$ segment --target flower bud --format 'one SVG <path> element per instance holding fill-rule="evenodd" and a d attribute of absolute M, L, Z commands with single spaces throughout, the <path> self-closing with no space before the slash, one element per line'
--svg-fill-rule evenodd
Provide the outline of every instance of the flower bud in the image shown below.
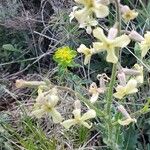
<path fill-rule="evenodd" d="M 120 112 L 124 115 L 126 119 L 122 121 L 122 120 L 119 119 L 118 122 L 119 124 L 124 125 L 122 126 L 128 125 L 132 122 L 136 122 L 135 123 L 138 121 L 134 118 L 131 118 L 131 117 L 124 107 L 123 105 L 120 105 L 117 107 Z"/>
<path fill-rule="evenodd" d="M 132 30 L 129 35 L 129 36 L 131 39 L 136 41 L 139 42 L 143 41 L 144 39 L 140 34 L 133 30 Z"/>
<path fill-rule="evenodd" d="M 122 71 L 127 75 L 132 75 L 137 76 L 135 75 L 140 75 L 140 71 L 134 69 L 122 68 Z"/>
<path fill-rule="evenodd" d="M 126 117 L 124 118 L 131 118 L 129 114 L 126 110 L 123 105 L 119 105 L 118 107 L 117 105 L 118 110 Z"/>
<path fill-rule="evenodd" d="M 81 104 L 79 100 L 76 100 L 74 103 L 75 109 L 81 109 Z"/>
<path fill-rule="evenodd" d="M 15 86 L 18 88 L 30 87 L 34 87 L 44 85 L 46 85 L 46 83 L 42 81 L 26 81 L 22 79 L 18 80 L 16 80 Z"/>
<path fill-rule="evenodd" d="M 108 39 L 112 40 L 112 39 L 116 38 L 118 32 L 117 28 L 113 27 L 111 28 L 110 29 L 108 33 Z"/>
<path fill-rule="evenodd" d="M 125 86 L 126 84 L 126 77 L 124 72 L 120 72 L 120 74 L 119 72 L 117 76 L 121 86 Z"/>

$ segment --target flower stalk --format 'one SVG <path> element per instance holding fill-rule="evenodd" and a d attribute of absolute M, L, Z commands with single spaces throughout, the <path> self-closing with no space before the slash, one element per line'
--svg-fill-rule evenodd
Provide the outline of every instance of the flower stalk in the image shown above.
<path fill-rule="evenodd" d="M 113 87 L 115 83 L 117 72 L 117 67 L 118 63 L 114 63 L 112 69 L 112 73 L 109 85 L 109 87 L 106 97 L 106 102 L 107 100 L 106 107 L 106 111 L 108 118 L 107 116 L 108 120 L 108 141 L 112 142 L 111 141 L 112 133 L 113 124 L 112 126 L 111 117 L 112 119 L 111 115 L 112 117 L 111 112 L 111 107 L 113 100 Z M 118 36 L 122 35 L 121 34 L 121 13 L 119 5 L 119 1 L 117 0 L 115 0 L 116 14 L 116 19 L 118 32 Z M 116 48 L 116 56 L 119 57 L 119 48 Z"/>

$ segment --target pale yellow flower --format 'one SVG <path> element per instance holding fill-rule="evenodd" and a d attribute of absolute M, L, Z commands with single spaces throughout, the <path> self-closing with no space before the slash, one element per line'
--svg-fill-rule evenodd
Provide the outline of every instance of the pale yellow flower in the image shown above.
<path fill-rule="evenodd" d="M 121 5 L 120 8 L 121 6 L 122 18 L 127 22 L 131 21 L 129 20 L 133 20 L 138 16 L 138 12 L 134 11 L 136 10 L 132 10 L 126 5 Z"/>
<path fill-rule="evenodd" d="M 137 81 L 134 79 L 130 79 L 126 85 L 125 86 L 119 85 L 116 87 L 116 90 L 117 92 L 113 94 L 115 98 L 122 99 L 124 96 L 135 93 L 138 91 L 137 86 Z"/>
<path fill-rule="evenodd" d="M 148 32 L 144 35 L 144 40 L 138 45 L 140 45 L 141 53 L 142 58 L 146 55 L 150 48 L 150 31 L 146 31 Z"/>
<path fill-rule="evenodd" d="M 75 0 L 76 3 L 83 5 L 84 6 L 80 9 L 81 8 L 77 6 L 73 7 L 73 12 L 71 12 L 69 16 L 70 16 L 70 20 L 73 20 L 71 19 L 76 18 L 80 25 L 80 28 L 86 28 L 87 33 L 91 34 L 91 26 L 95 26 L 99 23 L 93 18 L 93 15 L 94 13 L 97 18 L 103 18 L 107 16 L 108 16 L 109 12 L 109 10 L 107 6 L 105 6 L 109 4 L 109 1 L 104 2 L 104 0 L 100 1 L 102 0 Z"/>
<path fill-rule="evenodd" d="M 81 24 L 80 24 L 79 28 L 85 28 L 87 33 L 90 34 L 92 33 L 92 27 L 96 26 L 98 23 L 99 22 L 95 20 L 95 19 L 88 16 L 86 20 L 86 22 L 84 22 Z"/>
<path fill-rule="evenodd" d="M 99 41 L 100 39 L 100 42 L 93 42 L 93 48 L 99 52 L 106 51 L 107 51 L 107 55 L 106 60 L 109 62 L 113 63 L 117 63 L 118 59 L 115 53 L 115 48 L 119 47 L 122 48 L 127 46 L 130 42 L 130 40 L 128 36 L 126 35 L 122 35 L 113 39 L 110 39 L 105 36 L 103 30 L 101 28 L 97 28 L 93 30 L 93 34 L 95 38 L 96 37 Z"/>
<path fill-rule="evenodd" d="M 135 64 L 134 67 L 134 69 L 138 71 L 139 73 L 139 74 L 135 76 L 136 81 L 139 83 L 143 83 L 144 81 L 143 70 L 143 66 L 141 66 L 137 64 Z"/>
<path fill-rule="evenodd" d="M 134 118 L 128 118 L 125 120 L 118 120 L 118 123 L 123 126 L 129 125 L 130 123 L 135 122 L 136 124 L 137 120 Z"/>
<path fill-rule="evenodd" d="M 63 119 L 61 115 L 56 109 L 57 108 L 55 108 L 58 102 L 59 98 L 55 93 L 56 92 L 52 93 L 48 93 L 48 95 L 46 91 L 45 93 L 40 93 L 37 98 L 36 101 L 35 106 L 34 104 L 34 109 L 31 113 L 31 115 L 33 115 L 38 118 L 40 118 L 44 115 L 46 114 L 47 115 L 51 116 L 54 122 L 54 123 L 58 123 L 62 121 Z M 53 89 L 52 91 L 54 91 Z"/>
<path fill-rule="evenodd" d="M 119 124 L 125 126 L 125 125 L 129 125 L 131 122 L 135 122 L 136 124 L 137 120 L 135 118 L 131 118 L 131 117 L 127 111 L 124 107 L 123 105 L 120 105 L 117 107 L 119 111 L 123 114 L 126 119 L 124 120 L 120 120 L 119 118 L 118 122 Z"/>
<path fill-rule="evenodd" d="M 89 63 L 92 55 L 96 53 L 96 52 L 94 48 L 88 48 L 83 44 L 81 44 L 79 48 L 77 50 L 79 53 L 83 53 L 85 55 L 84 64 L 85 65 Z"/>
<path fill-rule="evenodd" d="M 84 16 L 84 14 L 91 15 L 93 13 L 95 14 L 97 18 L 103 18 L 107 16 L 108 16 L 109 12 L 109 10 L 107 6 L 105 4 L 104 6 L 104 2 L 102 5 L 102 2 L 97 0 L 75 0 L 75 2 L 76 2 L 83 5 L 84 7 L 84 8 L 78 11 L 76 16 L 76 14 L 75 13 L 75 17 L 80 23 L 81 18 L 80 20 L 81 17 L 83 18 L 82 16 Z M 82 11 L 83 14 L 81 14 Z M 79 14 L 81 15 L 80 17 Z M 107 4 L 109 4 L 108 2 Z M 84 19 L 85 21 L 85 18 Z"/>
<path fill-rule="evenodd" d="M 70 119 L 63 122 L 62 125 L 67 129 L 68 129 L 72 126 L 78 124 L 78 125 L 82 125 L 88 128 L 89 130 L 92 126 L 92 124 L 88 124 L 86 121 L 86 120 L 96 117 L 96 112 L 95 111 L 91 109 L 86 112 L 86 113 L 81 116 L 81 110 L 80 109 L 76 109 L 73 111 L 74 119 Z"/>
<path fill-rule="evenodd" d="M 70 18 L 70 22 L 71 22 L 75 15 L 75 13 L 78 8 L 79 7 L 75 6 L 74 5 L 73 10 L 70 14 L 69 16 Z"/>
<path fill-rule="evenodd" d="M 90 109 L 85 113 L 81 116 L 81 109 L 79 108 L 80 106 L 78 102 L 77 105 L 75 101 L 75 110 L 73 111 L 74 119 L 64 120 L 66 121 L 62 122 L 62 125 L 67 129 L 69 129 L 71 126 L 76 125 L 82 125 L 89 129 L 92 127 L 92 123 L 90 123 L 90 124 L 86 122 L 88 120 L 92 118 L 95 118 L 96 117 L 96 113 L 95 110 L 91 109 Z"/>
<path fill-rule="evenodd" d="M 105 89 L 103 88 L 98 88 L 95 82 L 94 82 L 90 85 L 89 92 L 89 93 L 93 94 L 92 95 L 90 99 L 91 104 L 92 103 L 95 103 L 96 102 L 98 98 L 100 93 L 104 93 L 105 91 Z"/>

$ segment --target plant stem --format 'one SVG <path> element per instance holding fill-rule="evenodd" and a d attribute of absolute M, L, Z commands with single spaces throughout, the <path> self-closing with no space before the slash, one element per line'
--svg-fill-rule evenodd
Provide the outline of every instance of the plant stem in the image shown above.
<path fill-rule="evenodd" d="M 111 119 L 111 106 L 113 99 L 113 87 L 115 83 L 116 75 L 117 68 L 117 64 L 113 64 L 112 70 L 111 81 L 110 79 L 109 89 L 107 95 L 107 104 L 106 108 L 107 110 L 107 114 L 110 119 L 109 120 Z M 121 17 L 119 4 L 118 0 L 115 0 L 116 10 L 116 21 L 118 25 L 118 35 L 122 34 L 121 33 Z M 118 48 L 116 53 L 117 57 L 119 57 L 119 50 Z"/>
<path fill-rule="evenodd" d="M 108 142 L 110 142 L 113 148 L 113 144 L 114 144 L 112 140 L 111 141 L 112 137 L 112 130 L 113 128 L 111 120 L 112 117 L 111 112 L 111 107 L 113 100 L 113 87 L 115 83 L 116 77 L 117 67 L 117 63 L 115 64 L 113 64 L 112 71 L 111 79 L 109 84 L 109 88 L 107 94 L 106 100 L 107 100 L 106 108 L 108 119 Z M 116 13 L 116 21 L 118 26 L 117 27 L 118 31 L 118 35 L 122 34 L 121 33 L 121 16 L 119 4 L 118 0 L 113 0 L 115 1 Z M 119 49 L 116 49 L 116 54 L 118 58 L 119 56 Z"/>

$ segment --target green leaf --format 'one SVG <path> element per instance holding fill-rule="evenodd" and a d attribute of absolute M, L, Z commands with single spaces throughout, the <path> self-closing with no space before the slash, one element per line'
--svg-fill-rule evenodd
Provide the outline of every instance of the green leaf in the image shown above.
<path fill-rule="evenodd" d="M 135 55 L 139 58 L 141 58 L 141 50 L 138 43 L 135 43 L 134 49 Z"/>
<path fill-rule="evenodd" d="M 135 130 L 134 126 L 130 126 L 127 130 L 126 129 L 124 134 L 125 136 L 126 141 L 125 139 L 124 142 L 124 150 L 135 150 L 136 149 L 136 145 L 138 142 L 138 132 L 139 131 Z"/>
<path fill-rule="evenodd" d="M 5 44 L 1 47 L 5 50 L 15 52 L 19 52 L 19 50 L 15 48 L 12 44 Z"/>

